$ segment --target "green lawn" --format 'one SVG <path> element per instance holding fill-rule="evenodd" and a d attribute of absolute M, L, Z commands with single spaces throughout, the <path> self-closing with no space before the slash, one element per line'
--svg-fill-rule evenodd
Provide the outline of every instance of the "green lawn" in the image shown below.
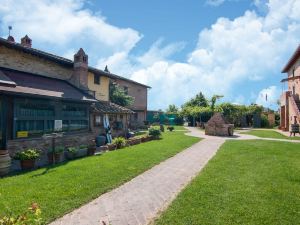
<path fill-rule="evenodd" d="M 39 204 L 42 210 L 42 215 L 45 222 L 48 222 L 95 198 L 104 193 L 118 186 L 157 164 L 199 141 L 199 138 L 191 137 L 184 135 L 184 132 L 164 132 L 162 140 L 153 141 L 116 151 L 106 153 L 100 156 L 87 157 L 82 159 L 71 161 L 54 167 L 50 167 L 37 170 L 0 179 L 0 215 L 13 213 L 15 215 L 26 210 L 31 203 L 35 202 Z"/>
<path fill-rule="evenodd" d="M 252 135 L 259 137 L 266 138 L 270 138 L 285 139 L 296 140 L 300 140 L 300 138 L 299 136 L 293 137 L 288 137 L 280 133 L 273 130 L 249 130 L 251 131 L 242 132 L 240 133 Z"/>
<path fill-rule="evenodd" d="M 286 225 L 299 224 L 300 218 L 300 144 L 284 142 L 276 142 L 260 140 L 249 140 L 247 141 L 228 141 L 223 145 L 218 153 L 208 164 L 205 168 L 177 198 L 156 222 L 157 225 L 236 225 L 244 224 L 253 225 L 277 225 L 282 224 Z"/>

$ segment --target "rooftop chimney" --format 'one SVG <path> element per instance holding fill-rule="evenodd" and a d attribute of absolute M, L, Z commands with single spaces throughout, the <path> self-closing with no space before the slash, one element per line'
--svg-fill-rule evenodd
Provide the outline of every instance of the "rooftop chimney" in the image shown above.
<path fill-rule="evenodd" d="M 87 56 L 82 48 L 80 48 L 78 52 L 74 55 L 74 65 L 73 74 L 71 78 L 71 83 L 73 84 L 79 88 L 84 90 L 88 90 L 88 54 Z"/>
<path fill-rule="evenodd" d="M 21 45 L 25 47 L 31 48 L 32 44 L 32 41 L 26 34 L 25 37 L 21 38 Z"/>
<path fill-rule="evenodd" d="M 9 35 L 7 39 L 7 41 L 14 43 L 15 41 L 13 36 Z"/>

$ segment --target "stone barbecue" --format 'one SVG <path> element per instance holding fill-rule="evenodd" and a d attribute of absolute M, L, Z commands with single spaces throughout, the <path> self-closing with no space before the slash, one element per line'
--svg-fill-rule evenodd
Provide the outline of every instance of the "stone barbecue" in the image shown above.
<path fill-rule="evenodd" d="M 234 126 L 235 125 L 227 123 L 224 117 L 221 113 L 215 113 L 211 118 L 205 125 L 205 133 L 206 135 L 219 136 L 233 136 Z"/>

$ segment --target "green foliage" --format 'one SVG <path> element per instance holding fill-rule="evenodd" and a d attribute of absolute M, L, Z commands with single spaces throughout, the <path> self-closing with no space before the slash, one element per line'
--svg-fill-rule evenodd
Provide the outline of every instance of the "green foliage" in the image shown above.
<path fill-rule="evenodd" d="M 171 133 L 174 129 L 174 127 L 172 126 L 168 126 L 167 128 Z"/>
<path fill-rule="evenodd" d="M 161 135 L 161 131 L 159 126 L 153 126 L 149 128 L 148 131 L 149 135 L 154 137 L 155 138 L 159 138 Z"/>
<path fill-rule="evenodd" d="M 86 145 L 80 145 L 79 149 L 83 150 L 81 149 L 87 149 L 88 146 Z"/>
<path fill-rule="evenodd" d="M 202 93 L 201 91 L 200 93 L 195 96 L 195 97 L 191 99 L 187 102 L 185 103 L 183 107 L 190 106 L 194 106 L 207 107 L 209 106 L 208 101 Z"/>
<path fill-rule="evenodd" d="M 35 149 L 28 149 L 28 150 L 17 152 L 14 157 L 15 160 L 34 160 L 40 157 L 40 151 Z"/>
<path fill-rule="evenodd" d="M 265 115 L 261 115 L 261 127 L 264 128 L 269 128 L 270 126 L 268 119 L 269 118 Z"/>
<path fill-rule="evenodd" d="M 178 114 L 177 113 L 179 112 L 179 108 L 177 107 L 173 104 L 171 104 L 170 106 L 169 104 L 168 110 L 167 108 L 166 113 Z"/>
<path fill-rule="evenodd" d="M 211 105 L 210 106 L 212 111 L 216 110 L 215 109 L 215 105 L 217 100 L 223 97 L 223 95 L 213 95 L 213 98 L 212 96 L 210 103 L 211 101 Z"/>
<path fill-rule="evenodd" d="M 38 225 L 42 224 L 41 211 L 41 210 L 37 204 L 35 203 L 33 203 L 27 210 L 27 211 L 15 217 L 13 216 L 0 216 L 0 225 Z"/>
<path fill-rule="evenodd" d="M 53 152 L 53 148 L 49 149 L 48 152 L 50 153 L 54 153 L 55 154 L 64 152 L 65 148 L 64 146 L 56 146 Z"/>
<path fill-rule="evenodd" d="M 111 82 L 110 81 L 109 90 L 109 95 L 110 101 L 121 106 L 125 106 L 124 107 L 132 105 L 134 101 L 134 98 L 126 93 L 125 92 L 118 84 Z"/>
<path fill-rule="evenodd" d="M 74 147 L 68 147 L 67 150 L 67 152 L 74 153 L 74 154 L 78 152 L 78 148 Z"/>
<path fill-rule="evenodd" d="M 118 149 L 121 148 L 122 148 L 126 146 L 126 139 L 123 137 L 118 137 L 113 139 L 112 143 L 116 145 Z"/>

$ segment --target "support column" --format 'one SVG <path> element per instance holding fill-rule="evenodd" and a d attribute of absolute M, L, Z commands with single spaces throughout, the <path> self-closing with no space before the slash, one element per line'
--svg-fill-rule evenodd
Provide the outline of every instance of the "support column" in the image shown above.
<path fill-rule="evenodd" d="M 1 139 L 0 153 L 0 176 L 7 175 L 5 174 L 9 173 L 11 164 L 11 159 L 8 152 L 7 145 L 7 111 L 8 103 L 7 98 L 6 96 L 2 96 L 0 99 L 1 99 L 1 122 L 2 140 Z"/>

